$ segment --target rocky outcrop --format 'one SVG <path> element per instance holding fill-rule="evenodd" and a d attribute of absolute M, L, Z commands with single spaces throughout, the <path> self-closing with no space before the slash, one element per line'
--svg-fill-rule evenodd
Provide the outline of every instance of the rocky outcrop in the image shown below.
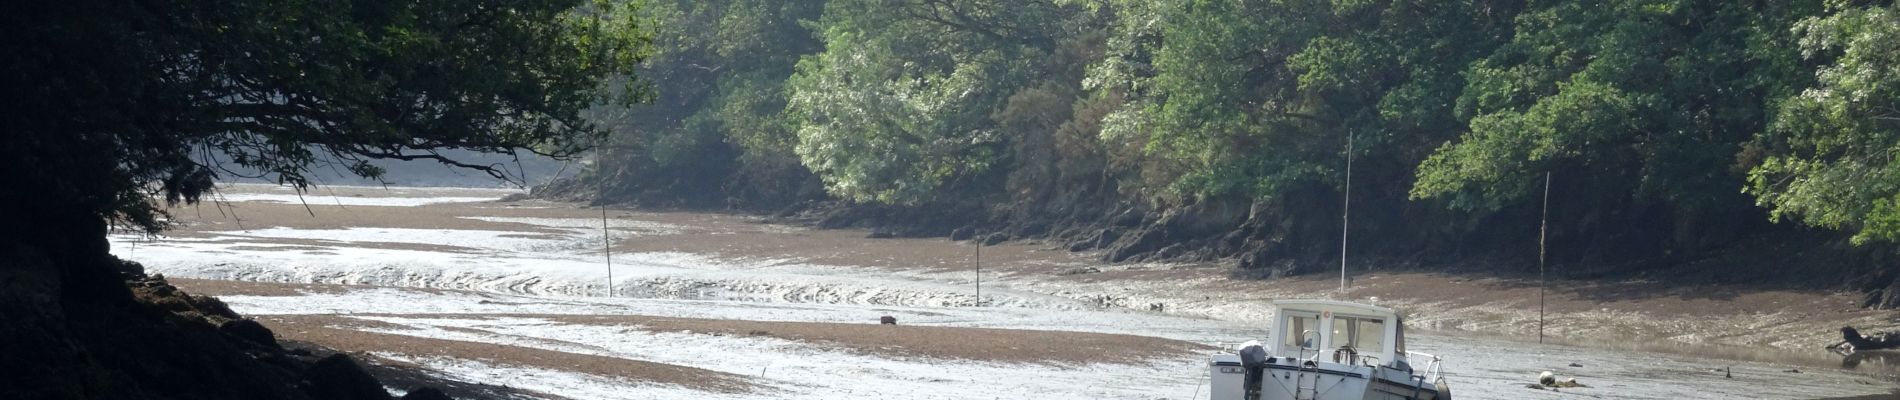
<path fill-rule="evenodd" d="M 409 392 L 400 398 L 400 400 L 453 400 L 449 395 L 438 389 L 430 387 L 423 387 Z"/>
<path fill-rule="evenodd" d="M 379 381 L 371 375 L 360 365 L 348 356 L 341 354 L 332 354 L 319 360 L 304 372 L 307 384 L 303 387 L 315 400 L 387 400 L 391 397 L 382 387 Z"/>

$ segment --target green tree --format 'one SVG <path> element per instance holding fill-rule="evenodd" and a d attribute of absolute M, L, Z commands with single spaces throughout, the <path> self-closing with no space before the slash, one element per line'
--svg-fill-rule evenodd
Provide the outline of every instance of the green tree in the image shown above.
<path fill-rule="evenodd" d="M 1681 246 L 1738 232 L 1755 212 L 1738 190 L 1746 178 L 1735 166 L 1752 133 L 1762 131 L 1768 105 L 1788 92 L 1803 74 L 1784 29 L 1819 7 L 1815 2 L 1751 3 L 1632 0 L 1598 5 L 1567 3 L 1534 4 L 1517 18 L 1514 37 L 1490 55 L 1468 67 L 1464 92 L 1457 102 L 1457 115 L 1468 120 L 1468 127 L 1458 140 L 1446 142 L 1418 166 L 1412 197 L 1443 199 L 1453 208 L 1486 212 L 1533 202 L 1545 172 L 1557 172 L 1558 194 L 1573 217 L 1601 233 L 1639 231 L 1673 234 Z"/>
<path fill-rule="evenodd" d="M 825 51 L 802 60 L 791 82 L 791 108 L 797 117 L 798 153 L 806 166 L 822 178 L 829 193 L 855 201 L 914 204 L 930 198 L 947 180 L 984 171 L 995 163 L 1001 142 L 992 114 L 1019 88 L 1031 80 L 1039 66 L 1032 62 L 1047 56 L 1069 29 L 1062 16 L 1074 10 L 1042 2 L 957 0 L 861 0 L 830 2 L 817 26 L 825 43 Z"/>
<path fill-rule="evenodd" d="M 0 25 L 7 35 L 4 83 L 8 88 L 0 138 L 0 203 L 9 207 L 0 225 L 7 250 L 53 254 L 69 293 L 125 293 L 108 272 L 103 233 L 107 221 L 153 233 L 166 224 L 156 198 L 176 203 L 200 200 L 220 175 L 258 175 L 303 188 L 309 169 L 335 165 L 371 178 L 381 173 L 368 159 L 433 160 L 501 175 L 502 165 L 470 165 L 435 153 L 438 148 L 504 152 L 520 149 L 556 156 L 572 155 L 603 132 L 579 114 L 609 98 L 638 99 L 640 84 L 630 78 L 603 85 L 605 76 L 628 76 L 645 51 L 646 40 L 626 7 L 609 1 L 456 1 L 442 2 L 285 0 L 227 3 L 177 2 L 116 3 L 81 1 L 0 5 Z"/>
<path fill-rule="evenodd" d="M 802 182 L 812 180 L 791 151 L 795 138 L 784 110 L 788 99 L 785 83 L 799 57 L 818 51 L 820 43 L 800 22 L 817 18 L 824 2 L 769 0 L 732 0 L 728 1 L 659 1 L 646 3 L 640 14 L 654 32 L 653 54 L 641 65 L 639 74 L 653 82 L 658 96 L 653 103 L 596 113 L 595 118 L 614 131 L 601 163 L 608 197 L 670 197 L 700 205 L 715 204 L 730 197 L 782 202 L 796 196 Z M 598 175 L 576 180 L 591 194 Z"/>
<path fill-rule="evenodd" d="M 1853 231 L 1855 242 L 1900 241 L 1900 164 L 1892 161 L 1900 151 L 1900 6 L 1857 6 L 1847 2 L 1832 2 L 1831 15 L 1804 18 L 1795 28 L 1803 57 L 1823 63 L 1816 75 L 1817 83 L 1780 104 L 1773 123 L 1754 144 L 1768 156 L 1750 171 L 1748 189 L 1775 218 L 1798 219 L 1810 225 Z"/>

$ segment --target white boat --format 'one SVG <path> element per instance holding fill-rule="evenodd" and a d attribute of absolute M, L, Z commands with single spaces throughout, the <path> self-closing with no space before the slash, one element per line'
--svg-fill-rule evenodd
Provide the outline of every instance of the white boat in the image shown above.
<path fill-rule="evenodd" d="M 1427 354 L 1406 351 L 1401 317 L 1394 310 L 1370 305 L 1330 300 L 1281 300 L 1272 303 L 1276 320 L 1266 343 L 1249 341 L 1235 351 L 1216 354 L 1210 360 L 1211 400 L 1450 400 L 1450 390 L 1441 374 L 1441 358 Z M 1414 361 L 1426 363 L 1422 368 L 1414 367 Z"/>

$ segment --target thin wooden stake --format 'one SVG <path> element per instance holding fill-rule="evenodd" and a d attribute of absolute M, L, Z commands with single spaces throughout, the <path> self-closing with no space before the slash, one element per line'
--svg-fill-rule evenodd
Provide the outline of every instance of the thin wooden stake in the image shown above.
<path fill-rule="evenodd" d="M 1340 289 L 1344 290 L 1348 288 L 1347 273 L 1347 253 L 1350 201 L 1350 190 L 1353 155 L 1353 137 L 1349 131 L 1348 136 L 1348 145 L 1346 153 L 1346 179 L 1341 191 L 1344 195 L 1344 205 L 1342 209 L 1342 227 Z"/>
<path fill-rule="evenodd" d="M 1546 184 L 1543 199 L 1543 207 L 1540 225 L 1539 246 L 1539 268 L 1540 274 L 1539 297 L 1539 343 L 1544 343 L 1545 318 L 1546 312 L 1545 287 L 1547 282 L 1546 275 L 1547 241 L 1546 243 L 1548 223 L 1549 195 L 1552 173 L 1547 170 L 1546 177 Z"/>
<path fill-rule="evenodd" d="M 975 281 L 976 303 L 979 307 L 983 305 L 981 294 L 981 249 L 983 246 L 984 239 L 980 238 L 975 238 L 971 241 L 975 246 L 975 256 L 974 260 L 975 268 Z"/>
<path fill-rule="evenodd" d="M 603 249 L 607 271 L 607 297 L 615 297 L 615 292 L 612 265 L 611 246 L 611 238 L 608 223 L 608 212 L 605 206 L 604 189 L 604 184 L 607 174 L 605 156 L 597 149 L 596 154 L 597 171 L 602 175 L 597 180 L 597 189 L 596 200 L 600 205 L 603 236 Z"/>

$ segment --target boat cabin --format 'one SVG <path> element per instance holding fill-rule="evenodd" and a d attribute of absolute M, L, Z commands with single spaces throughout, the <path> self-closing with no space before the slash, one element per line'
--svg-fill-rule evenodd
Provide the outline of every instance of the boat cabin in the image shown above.
<path fill-rule="evenodd" d="M 1362 365 L 1378 365 L 1395 360 L 1395 355 L 1404 353 L 1404 348 L 1401 319 L 1393 309 L 1333 300 L 1279 300 L 1272 303 L 1277 320 L 1269 334 L 1269 346 L 1274 356 Z"/>

